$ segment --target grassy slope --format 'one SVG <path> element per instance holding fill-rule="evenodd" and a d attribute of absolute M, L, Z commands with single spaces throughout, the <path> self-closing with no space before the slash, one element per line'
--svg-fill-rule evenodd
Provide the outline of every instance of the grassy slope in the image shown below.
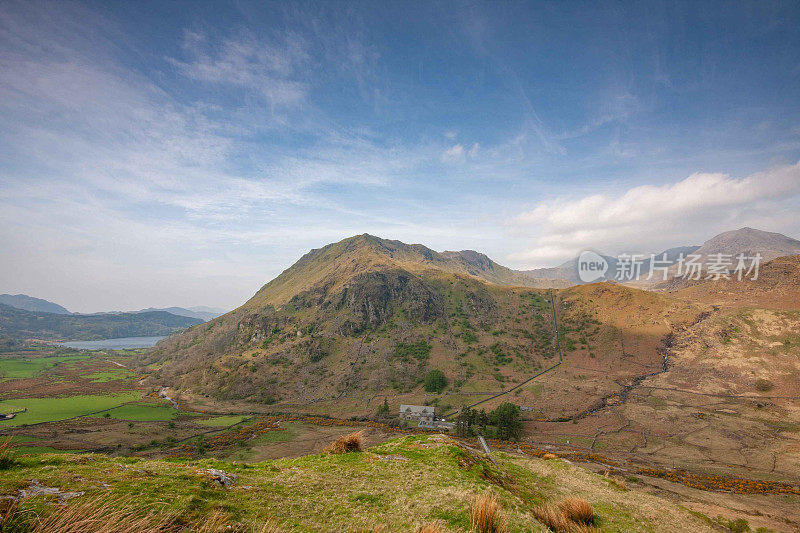
<path fill-rule="evenodd" d="M 604 478 L 558 460 L 543 460 L 496 453 L 497 467 L 475 453 L 442 436 L 411 436 L 389 441 L 364 452 L 339 455 L 314 455 L 247 465 L 208 460 L 192 461 L 156 461 L 67 454 L 24 456 L 0 478 L 0 493 L 9 494 L 27 486 L 31 479 L 63 490 L 88 491 L 81 499 L 102 496 L 134 496 L 138 505 L 151 505 L 160 510 L 176 512 L 189 521 L 202 521 L 217 509 L 225 513 L 235 531 L 238 524 L 247 526 L 273 519 L 282 524 L 284 531 L 364 531 L 382 523 L 390 531 L 411 531 L 426 522 L 440 519 L 448 531 L 469 531 L 469 505 L 476 495 L 489 491 L 499 495 L 508 520 L 509 532 L 546 531 L 530 514 L 531 506 L 573 495 L 584 497 L 594 505 L 602 531 L 711 531 L 707 524 L 670 502 L 647 494 L 622 490 Z M 228 490 L 219 488 L 202 473 L 203 468 L 217 468 L 239 476 L 237 486 Z M 40 497 L 24 500 L 23 507 L 51 511 Z"/>
<path fill-rule="evenodd" d="M 800 310 L 800 255 L 778 258 L 761 265 L 758 279 L 752 280 L 747 277 L 741 281 L 737 279 L 686 283 L 687 287 L 676 291 L 675 295 L 689 300 L 703 302 L 730 308 L 751 307 L 787 310 Z"/>

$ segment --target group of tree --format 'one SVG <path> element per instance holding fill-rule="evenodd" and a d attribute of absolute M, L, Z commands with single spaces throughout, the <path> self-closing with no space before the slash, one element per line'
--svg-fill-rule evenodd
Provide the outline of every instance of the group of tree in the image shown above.
<path fill-rule="evenodd" d="M 479 435 L 486 437 L 507 440 L 515 440 L 519 438 L 522 426 L 519 406 L 506 401 L 488 414 L 484 409 L 476 410 L 465 407 L 459 413 L 455 422 L 455 431 L 458 436 L 469 437 Z"/>

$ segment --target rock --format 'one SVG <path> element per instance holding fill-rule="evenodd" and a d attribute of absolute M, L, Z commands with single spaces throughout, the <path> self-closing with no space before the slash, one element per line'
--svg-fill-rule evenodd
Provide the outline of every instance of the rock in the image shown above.
<path fill-rule="evenodd" d="M 50 495 L 57 496 L 59 502 L 63 502 L 69 499 L 84 495 L 83 491 L 70 492 L 68 491 L 62 491 L 58 488 L 45 486 L 39 483 L 35 478 L 31 482 L 28 488 L 20 490 L 18 493 L 18 498 L 23 499 L 36 496 L 48 496 Z"/>
<path fill-rule="evenodd" d="M 227 488 L 232 488 L 235 484 L 238 478 L 235 474 L 229 474 L 221 470 L 215 469 L 206 469 L 205 472 L 216 482 L 221 486 Z"/>

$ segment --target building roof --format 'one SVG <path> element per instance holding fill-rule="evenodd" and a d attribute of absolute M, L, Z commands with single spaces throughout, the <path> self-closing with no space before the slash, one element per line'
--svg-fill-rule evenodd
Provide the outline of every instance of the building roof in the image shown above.
<path fill-rule="evenodd" d="M 400 405 L 400 412 L 406 414 L 428 415 L 433 416 L 435 412 L 435 408 L 432 406 L 405 405 L 404 405 Z"/>

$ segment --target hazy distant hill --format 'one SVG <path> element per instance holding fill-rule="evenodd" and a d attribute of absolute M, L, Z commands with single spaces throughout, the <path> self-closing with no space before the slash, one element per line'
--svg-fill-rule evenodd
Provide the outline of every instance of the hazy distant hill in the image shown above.
<path fill-rule="evenodd" d="M 736 266 L 736 256 L 743 254 L 748 257 L 753 257 L 757 254 L 761 254 L 761 265 L 777 258 L 800 254 L 800 241 L 781 234 L 745 227 L 740 229 L 722 233 L 710 239 L 692 253 L 701 257 L 700 264 L 705 266 L 715 254 L 725 254 L 730 260 L 730 270 Z M 677 274 L 677 265 L 671 269 L 671 280 L 657 282 L 653 287 L 656 290 L 674 291 L 702 283 L 704 279 L 699 280 L 685 279 L 681 277 L 672 277 Z"/>
<path fill-rule="evenodd" d="M 51 313 L 26 311 L 0 304 L 0 336 L 49 340 L 94 340 L 125 337 L 166 335 L 202 322 L 200 319 L 179 316 L 160 311 L 156 312 L 84 315 L 70 314 L 66 315 Z"/>
<path fill-rule="evenodd" d="M 576 257 L 567 261 L 559 266 L 550 268 L 542 268 L 524 271 L 525 274 L 539 278 L 558 279 L 567 280 L 574 284 L 583 283 L 578 276 L 578 270 L 577 266 L 578 258 Z M 681 254 L 687 255 L 696 251 L 700 247 L 696 246 L 682 246 L 668 249 L 656 254 L 656 260 L 659 261 L 666 256 L 667 262 L 671 264 L 677 262 Z M 614 279 L 617 271 L 617 258 L 604 255 L 602 256 L 609 265 L 607 273 L 601 280 L 610 280 Z M 651 260 L 648 255 L 641 263 L 641 275 L 645 276 L 650 272 L 651 266 Z"/>
<path fill-rule="evenodd" d="M 719 253 L 736 255 L 742 253 L 750 256 L 760 253 L 764 262 L 780 257 L 791 255 L 800 254 L 800 241 L 778 233 L 768 232 L 746 227 L 740 229 L 722 233 L 706 241 L 695 253 L 704 256 Z"/>
<path fill-rule="evenodd" d="M 217 317 L 225 313 L 227 311 L 221 309 L 203 306 L 197 306 L 190 308 L 175 307 L 161 308 L 148 308 L 137 311 L 131 311 L 134 313 L 139 313 L 159 311 L 163 311 L 175 315 L 199 319 L 203 321 L 207 321 Z"/>
<path fill-rule="evenodd" d="M 2 294 L 0 297 L 0 304 L 1 304 L 28 311 L 41 312 L 60 314 L 69 314 L 70 312 L 65 308 L 52 302 L 22 294 L 11 295 L 9 294 Z"/>

